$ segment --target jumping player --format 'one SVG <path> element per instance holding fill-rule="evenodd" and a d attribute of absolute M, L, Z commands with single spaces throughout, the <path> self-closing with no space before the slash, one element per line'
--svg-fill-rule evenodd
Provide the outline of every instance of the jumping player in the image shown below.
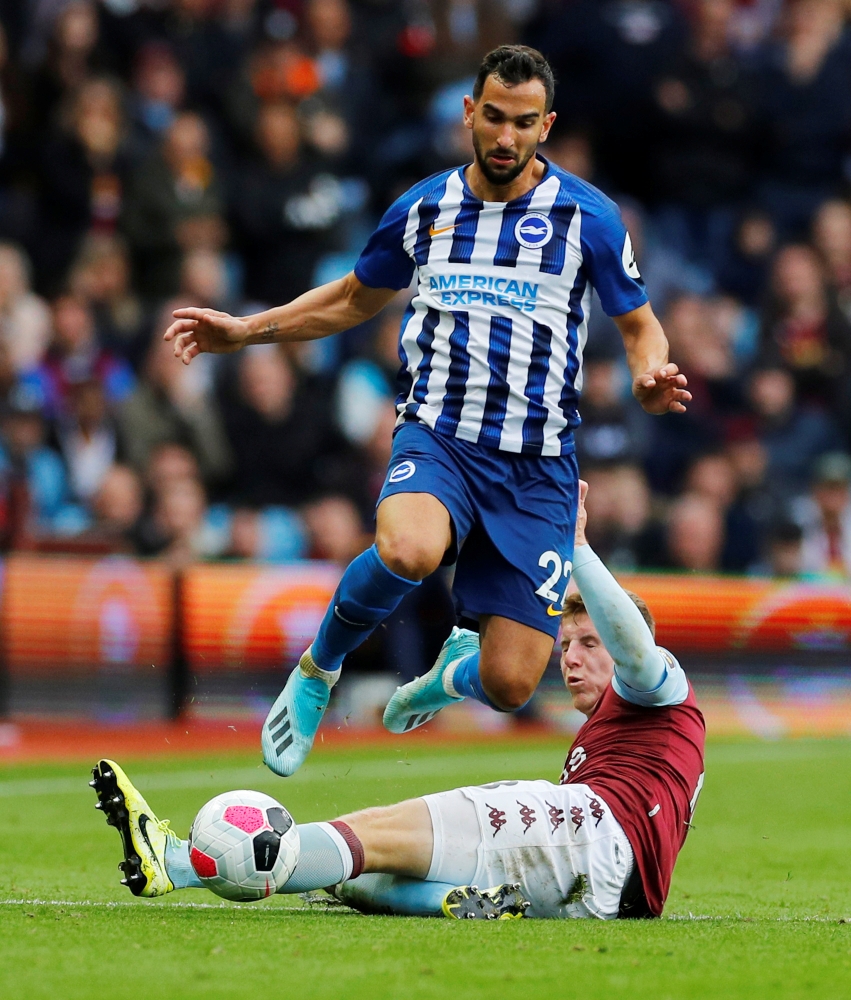
<path fill-rule="evenodd" d="M 500 711 L 518 710 L 534 692 L 551 654 L 571 570 L 578 479 L 573 440 L 592 285 L 622 333 L 636 397 L 649 413 L 683 412 L 689 398 L 685 378 L 668 359 L 668 342 L 652 311 L 618 209 L 602 192 L 551 164 L 536 152 L 553 125 L 553 72 L 539 52 L 521 46 L 503 46 L 486 56 L 463 110 L 475 152 L 473 163 L 432 176 L 409 190 L 388 209 L 351 274 L 256 316 L 239 318 L 209 309 L 179 309 L 165 337 L 186 365 L 201 352 L 229 353 L 250 344 L 310 340 L 339 332 L 371 318 L 417 275 L 417 291 L 401 324 L 398 417 L 388 475 L 378 502 L 376 543 L 348 566 L 314 640 L 270 711 L 262 736 L 264 760 L 279 775 L 292 775 L 308 755 L 344 658 L 438 565 L 457 561 L 453 590 L 461 627 L 453 630 L 430 673 L 397 691 L 384 713 L 386 727 L 402 733 L 421 725 L 450 703 L 470 696 Z"/>
<path fill-rule="evenodd" d="M 336 897 L 363 912 L 434 916 L 496 918 L 516 916 L 613 918 L 658 916 L 662 913 L 677 855 L 684 842 L 703 781 L 705 725 L 689 683 L 673 655 L 654 644 L 652 617 L 641 599 L 622 590 L 585 541 L 584 482 L 577 517 L 574 580 L 580 591 L 567 597 L 562 615 L 562 673 L 575 707 L 588 718 L 576 736 L 558 785 L 545 780 L 503 781 L 479 787 L 466 787 L 352 814 L 331 822 L 300 825 L 301 851 L 297 867 L 281 892 L 292 893 L 332 886 Z M 137 895 L 152 896 L 201 884 L 190 864 L 188 845 L 156 819 L 143 798 L 113 761 L 100 761 L 92 782 L 110 822 L 121 830 L 128 884 Z M 481 892 L 476 883 L 496 887 Z"/>

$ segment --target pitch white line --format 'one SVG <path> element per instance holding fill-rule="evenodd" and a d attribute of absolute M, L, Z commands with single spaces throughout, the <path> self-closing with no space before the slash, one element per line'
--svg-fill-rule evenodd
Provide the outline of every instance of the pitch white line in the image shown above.
<path fill-rule="evenodd" d="M 844 918 L 820 916 L 784 917 L 748 917 L 740 915 L 729 915 L 671 914 L 662 920 L 681 923 L 694 922 L 735 922 L 793 924 L 800 923 L 823 923 L 827 924 L 845 922 L 851 923 L 851 918 Z M 49 899 L 0 899 L 0 906 L 43 906 L 87 908 L 143 908 L 147 903 L 138 901 L 72 901 Z M 236 910 L 259 909 L 253 904 L 242 904 L 223 901 L 218 903 L 163 902 L 159 907 L 209 910 L 238 909 Z M 302 909 L 298 907 L 277 907 L 277 909 Z"/>

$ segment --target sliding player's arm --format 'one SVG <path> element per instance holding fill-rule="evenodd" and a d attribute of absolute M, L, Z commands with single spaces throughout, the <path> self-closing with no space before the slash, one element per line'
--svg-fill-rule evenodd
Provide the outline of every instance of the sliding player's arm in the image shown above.
<path fill-rule="evenodd" d="M 662 707 L 681 704 L 688 697 L 688 683 L 684 672 L 672 655 L 656 645 L 654 638 L 640 611 L 587 543 L 584 532 L 586 517 L 584 502 L 587 486 L 583 481 L 580 486 L 573 568 L 573 576 L 591 620 L 606 648 L 615 661 L 613 685 L 617 693 L 627 701 L 647 707 Z"/>
<path fill-rule="evenodd" d="M 375 316 L 396 294 L 396 289 L 365 286 L 353 272 L 342 278 L 306 292 L 289 303 L 249 317 L 235 317 L 223 312 L 205 308 L 185 308 L 174 311 L 175 320 L 165 334 L 165 340 L 174 342 L 174 354 L 187 364 L 200 353 L 230 353 L 254 344 L 306 341 L 322 338 L 351 328 Z"/>

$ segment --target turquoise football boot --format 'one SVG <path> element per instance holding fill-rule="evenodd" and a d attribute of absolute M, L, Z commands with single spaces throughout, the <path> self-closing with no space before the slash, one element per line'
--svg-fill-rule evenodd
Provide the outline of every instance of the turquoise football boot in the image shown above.
<path fill-rule="evenodd" d="M 275 773 L 284 777 L 293 775 L 308 756 L 330 699 L 331 688 L 338 678 L 341 671 L 331 672 L 320 670 L 313 661 L 310 646 L 290 675 L 285 687 L 274 703 L 263 726 L 261 740 L 264 763 Z"/>
<path fill-rule="evenodd" d="M 444 708 L 453 703 L 463 701 L 463 696 L 459 696 L 452 685 L 452 676 L 456 663 L 461 659 L 479 651 L 479 635 L 471 631 L 455 627 L 444 644 L 434 665 L 428 673 L 397 689 L 384 711 L 383 723 L 390 732 L 401 734 L 412 730 L 430 721 Z"/>

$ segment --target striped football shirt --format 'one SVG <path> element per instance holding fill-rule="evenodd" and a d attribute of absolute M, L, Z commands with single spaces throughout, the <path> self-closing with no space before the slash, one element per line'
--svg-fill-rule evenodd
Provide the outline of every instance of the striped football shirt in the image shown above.
<path fill-rule="evenodd" d="M 437 433 L 513 453 L 549 456 L 568 454 L 573 450 L 573 430 L 579 423 L 578 404 L 591 289 L 595 289 L 608 316 L 622 315 L 647 303 L 647 296 L 618 207 L 596 188 L 542 159 L 547 169 L 540 183 L 520 198 L 507 202 L 482 202 L 467 186 L 464 166 L 437 174 L 414 186 L 388 209 L 355 266 L 356 277 L 365 285 L 378 288 L 406 289 L 417 272 L 417 290 L 403 319 L 400 340 L 400 392 L 396 403 L 400 421 L 420 420 Z"/>

